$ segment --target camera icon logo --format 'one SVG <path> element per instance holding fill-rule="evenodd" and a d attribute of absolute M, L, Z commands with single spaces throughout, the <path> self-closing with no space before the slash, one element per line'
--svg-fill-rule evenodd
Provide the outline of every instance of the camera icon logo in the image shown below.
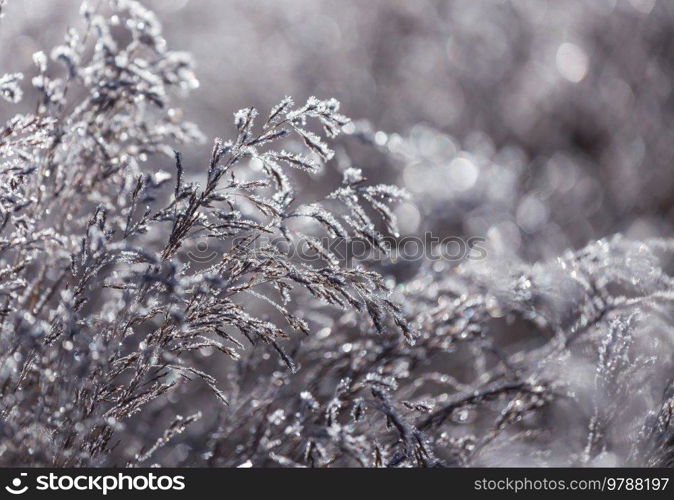
<path fill-rule="evenodd" d="M 6 491 L 10 493 L 10 494 L 19 495 L 24 493 L 28 490 L 28 486 L 22 486 L 22 477 L 26 477 L 28 473 L 20 473 L 20 477 L 14 478 L 10 486 L 5 486 Z"/>
<path fill-rule="evenodd" d="M 219 254 L 211 249 L 207 239 L 200 239 L 190 250 L 186 252 L 186 255 L 189 260 L 195 263 L 202 264 L 208 264 L 216 261 L 219 255 Z"/>

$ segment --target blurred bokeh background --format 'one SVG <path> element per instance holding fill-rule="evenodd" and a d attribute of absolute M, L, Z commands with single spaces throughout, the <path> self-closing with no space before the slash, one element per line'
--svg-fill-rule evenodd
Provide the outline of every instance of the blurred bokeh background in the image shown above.
<path fill-rule="evenodd" d="M 170 48 L 192 53 L 201 85 L 189 98 L 178 103 L 187 118 L 198 123 L 206 138 L 231 136 L 233 111 L 248 105 L 266 110 L 288 93 L 299 102 L 311 95 L 340 99 L 343 113 L 359 121 L 356 126 L 380 149 L 359 148 L 357 139 L 342 142 L 352 160 L 372 179 L 399 183 L 416 195 L 415 205 L 398 208 L 403 234 L 432 230 L 441 235 L 487 236 L 492 252 L 508 253 L 528 261 L 550 257 L 567 248 L 578 248 L 591 240 L 618 232 L 637 238 L 671 234 L 674 194 L 672 81 L 674 76 L 674 3 L 654 0 L 482 0 L 478 1 L 334 0 L 149 0 L 143 3 L 157 12 Z M 32 75 L 31 53 L 55 46 L 68 26 L 78 23 L 79 0 L 9 0 L 0 29 L 0 72 L 20 71 Z M 193 165 L 206 156 L 209 146 L 184 148 Z M 3 105 L 2 119 L 14 113 L 16 108 Z M 21 105 L 32 106 L 30 97 Z"/>

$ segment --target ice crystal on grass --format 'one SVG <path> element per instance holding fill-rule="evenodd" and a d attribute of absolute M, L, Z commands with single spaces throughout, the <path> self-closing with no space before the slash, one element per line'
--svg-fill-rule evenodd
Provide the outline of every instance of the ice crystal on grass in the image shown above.
<path fill-rule="evenodd" d="M 7 101 L 11 103 L 17 103 L 22 99 L 23 92 L 20 86 L 20 83 L 24 76 L 20 73 L 15 73 L 13 74 L 7 74 L 0 77 L 0 96 Z"/>

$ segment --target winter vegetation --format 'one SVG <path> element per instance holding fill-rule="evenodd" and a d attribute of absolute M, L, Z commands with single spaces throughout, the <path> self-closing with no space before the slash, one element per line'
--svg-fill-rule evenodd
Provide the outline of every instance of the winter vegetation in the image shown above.
<path fill-rule="evenodd" d="M 372 2 L 366 9 L 350 2 L 311 2 L 322 15 L 303 25 L 304 46 L 293 44 L 300 0 L 276 3 L 249 2 L 163 2 L 123 0 L 84 3 L 77 15 L 65 9 L 67 29 L 53 48 L 35 37 L 30 1 L 0 0 L 0 261 L 0 466 L 417 467 L 525 466 L 674 466 L 674 241 L 672 237 L 674 170 L 669 129 L 674 66 L 667 55 L 674 41 L 674 8 L 653 0 L 601 2 Z M 237 42 L 207 56 L 175 50 L 173 39 L 223 40 L 223 25 L 201 29 L 178 9 L 214 18 L 219 7 L 251 23 L 228 23 Z M 344 48 L 326 68 L 309 56 L 327 32 Z M 261 74 L 250 65 L 256 53 L 277 50 L 284 66 Z M 25 63 L 13 62 L 12 44 L 34 48 Z M 574 36 L 567 41 L 550 34 L 551 18 Z M 220 109 L 246 97 L 259 107 Z M 273 94 L 279 81 L 302 99 Z M 348 26 L 371 26 L 349 39 Z M 353 61 L 353 42 L 366 62 Z M 361 105 L 358 88 L 374 97 Z M 411 258 L 409 242 L 424 248 Z"/>

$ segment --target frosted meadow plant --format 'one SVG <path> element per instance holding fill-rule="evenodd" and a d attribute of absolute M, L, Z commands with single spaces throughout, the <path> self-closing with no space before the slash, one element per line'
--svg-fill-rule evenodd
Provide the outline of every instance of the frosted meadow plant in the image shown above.
<path fill-rule="evenodd" d="M 392 165 L 412 161 L 425 165 L 419 175 L 437 180 L 450 157 L 448 137 L 418 127 L 410 138 L 373 132 L 341 115 L 338 101 L 312 97 L 299 105 L 286 96 L 266 114 L 249 107 L 234 113 L 235 134 L 229 140 L 217 139 L 202 165 L 181 155 L 181 144 L 203 140 L 196 125 L 183 121 L 173 99 L 198 88 L 189 55 L 169 49 L 156 16 L 138 2 L 121 0 L 82 8 L 82 29 L 69 29 L 63 45 L 34 55 L 35 74 L 0 76 L 0 94 L 7 106 L 19 102 L 30 83 L 40 96 L 33 112 L 16 115 L 0 128 L 0 464 L 4 466 L 160 466 L 417 467 L 496 465 L 672 465 L 672 251 L 672 240 L 631 241 L 617 236 L 591 242 L 578 251 L 527 261 L 515 251 L 488 250 L 487 258 L 449 264 L 429 259 L 417 264 L 408 280 L 385 277 L 386 262 L 350 268 L 332 253 L 324 238 L 366 242 L 380 251 L 398 232 L 395 207 L 410 196 L 396 185 L 374 184 L 333 145 L 342 130 L 366 142 L 369 151 Z M 529 222 L 532 242 L 546 238 L 544 229 L 521 206 L 536 190 L 518 192 L 516 183 L 501 183 L 502 192 L 490 191 L 480 176 L 484 164 L 513 181 L 523 175 L 513 154 L 484 160 L 481 151 L 457 155 L 465 169 L 442 207 L 437 190 L 425 191 L 423 177 L 411 184 L 419 206 L 431 206 L 430 226 L 446 215 L 448 205 L 458 220 L 468 221 L 476 205 L 490 224 L 508 215 Z M 296 189 L 295 176 L 313 176 L 337 163 L 342 178 L 319 199 Z M 302 241 L 319 256 L 310 263 L 286 251 Z M 215 257 L 202 261 L 188 257 L 203 240 Z M 417 149 L 414 136 L 420 132 L 437 147 Z M 534 206 L 553 215 L 554 196 Z M 171 171 L 156 167 L 162 155 L 175 165 Z"/>
<path fill-rule="evenodd" d="M 334 154 L 325 141 L 307 127 L 317 121 L 327 137 L 335 137 L 348 119 L 338 113 L 339 102 L 312 98 L 299 107 L 288 96 L 272 110 L 259 130 L 255 126 L 257 111 L 250 107 L 234 114 L 238 134 L 232 142 L 216 139 L 202 185 L 185 182 L 181 154 L 175 153 L 176 173 L 144 172 L 140 163 L 154 153 L 174 154 L 166 143 L 191 141 L 200 137 L 195 126 L 175 120 L 176 110 L 167 107 L 172 93 L 197 86 L 187 55 L 168 50 L 155 16 L 135 1 L 112 2 L 109 17 L 82 6 L 85 31 L 69 30 L 64 44 L 51 51 L 51 60 L 63 66 L 64 77 L 53 78 L 45 54 L 33 56 L 39 73 L 31 81 L 42 94 L 36 113 L 12 118 L 2 132 L 2 298 L 2 436 L 0 452 L 3 464 L 95 465 L 106 463 L 116 432 L 124 432 L 125 421 L 187 379 L 200 379 L 225 406 L 229 398 L 214 376 L 200 369 L 191 354 L 212 348 L 235 360 L 245 351 L 244 343 L 269 345 L 291 374 L 298 368 L 281 345 L 290 330 L 309 336 L 309 323 L 286 308 L 300 288 L 324 304 L 364 311 L 380 331 L 392 324 L 411 337 L 406 322 L 389 299 L 381 276 L 368 270 L 340 268 L 326 254 L 326 264 L 315 268 L 292 262 L 278 247 L 252 244 L 263 235 L 281 234 L 288 239 L 300 236 L 299 229 L 290 227 L 294 219 L 314 219 L 333 234 L 345 237 L 351 232 L 376 244 L 380 235 L 361 204 L 363 200 L 388 219 L 387 204 L 404 194 L 388 186 L 364 186 L 349 177 L 330 197 L 345 208 L 336 216 L 319 204 L 298 205 L 285 169 L 294 168 L 313 173 Z M 217 263 L 197 270 L 177 260 L 177 251 L 195 236 L 205 234 L 216 240 L 238 239 Z M 155 450 L 198 418 L 199 414 L 177 417 L 155 444 L 144 444 L 136 454 L 121 453 L 129 465 L 146 462 Z M 286 326 L 255 316 L 241 296 L 271 305 Z M 2 95 L 11 102 L 20 100 L 19 74 L 2 77 Z M 291 132 L 301 139 L 305 151 L 290 152 L 272 147 Z M 260 162 L 263 176 L 249 176 L 245 162 Z M 159 198 L 173 180 L 167 204 L 162 207 Z M 110 33 L 123 27 L 125 43 Z"/>

